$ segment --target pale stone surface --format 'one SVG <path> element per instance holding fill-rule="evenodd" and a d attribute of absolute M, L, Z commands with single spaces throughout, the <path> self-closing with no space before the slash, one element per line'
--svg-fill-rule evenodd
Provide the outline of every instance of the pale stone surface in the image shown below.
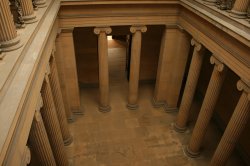
<path fill-rule="evenodd" d="M 166 114 L 163 110 L 154 108 L 152 107 L 150 99 L 153 95 L 153 84 L 140 85 L 140 98 L 138 102 L 140 106 L 137 111 L 131 111 L 126 108 L 126 98 L 122 97 L 126 94 L 127 83 L 117 86 L 110 86 L 112 111 L 106 114 L 104 114 L 98 111 L 98 104 L 96 98 L 96 93 L 98 92 L 98 88 L 81 89 L 81 100 L 84 104 L 86 109 L 85 116 L 80 117 L 74 123 L 70 124 L 70 129 L 74 137 L 73 151 L 71 153 L 75 166 L 89 165 L 94 166 L 131 166 L 167 166 L 204 166 L 209 165 L 210 160 L 219 139 L 219 133 L 214 125 L 210 125 L 208 131 L 209 139 L 205 141 L 206 145 L 202 154 L 199 158 L 195 159 L 188 158 L 183 152 L 184 145 L 187 143 L 190 137 L 190 133 L 181 134 L 174 132 L 173 127 L 171 124 L 174 121 L 176 114 Z M 230 166 L 236 166 L 241 162 L 235 155 L 230 161 Z M 197 104 L 192 106 L 192 109 L 199 109 L 199 104 Z"/>

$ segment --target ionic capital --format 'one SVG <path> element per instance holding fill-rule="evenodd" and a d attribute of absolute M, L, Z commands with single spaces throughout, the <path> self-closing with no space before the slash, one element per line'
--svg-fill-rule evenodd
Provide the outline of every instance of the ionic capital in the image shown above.
<path fill-rule="evenodd" d="M 51 72 L 49 62 L 46 67 L 45 75 L 49 75 Z"/>
<path fill-rule="evenodd" d="M 94 33 L 97 35 L 101 34 L 99 33 L 103 33 L 110 34 L 112 31 L 113 30 L 109 27 L 97 27 L 95 28 L 94 29 Z"/>
<path fill-rule="evenodd" d="M 42 121 L 42 117 L 40 111 L 41 110 L 36 110 L 34 116 L 34 120 L 35 122 L 39 122 Z"/>
<path fill-rule="evenodd" d="M 243 91 L 243 92 L 247 93 L 248 97 L 248 100 L 250 100 L 250 85 L 245 82 L 246 81 L 240 80 L 237 82 L 237 88 L 239 91 Z"/>
<path fill-rule="evenodd" d="M 147 27 L 144 25 L 134 25 L 130 27 L 130 31 L 131 33 L 135 33 L 137 31 L 142 31 L 140 32 L 145 33 L 147 31 Z"/>
<path fill-rule="evenodd" d="M 217 58 L 213 55 L 210 57 L 210 63 L 215 65 L 215 68 L 220 72 L 221 72 L 226 68 L 223 62 Z"/>
<path fill-rule="evenodd" d="M 55 56 L 56 49 L 56 45 L 54 43 L 51 54 L 51 58 L 54 58 Z"/>
<path fill-rule="evenodd" d="M 196 51 L 198 51 L 202 50 L 203 47 L 201 43 L 196 40 L 197 39 L 192 38 L 191 43 L 191 45 L 195 47 Z"/>
<path fill-rule="evenodd" d="M 38 111 L 42 108 L 43 104 L 43 100 L 41 94 L 42 93 L 40 93 L 38 98 L 36 107 L 36 111 Z"/>
<path fill-rule="evenodd" d="M 28 165 L 30 163 L 31 159 L 31 154 L 30 150 L 28 146 L 26 146 L 24 152 L 23 156 L 22 157 L 22 164 L 20 165 Z"/>

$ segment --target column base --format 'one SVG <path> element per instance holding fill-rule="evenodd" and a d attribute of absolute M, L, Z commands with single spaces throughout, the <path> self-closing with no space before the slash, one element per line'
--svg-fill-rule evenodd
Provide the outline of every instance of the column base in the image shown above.
<path fill-rule="evenodd" d="M 67 120 L 68 123 L 72 123 L 76 120 L 75 119 L 72 115 L 71 117 L 68 117 Z"/>
<path fill-rule="evenodd" d="M 127 108 L 131 110 L 135 110 L 139 108 L 138 104 L 127 104 Z"/>
<path fill-rule="evenodd" d="M 2 61 L 5 56 L 5 53 L 0 53 L 0 61 L 1 59 Z M 2 51 L 0 48 L 0 52 Z"/>
<path fill-rule="evenodd" d="M 109 112 L 111 111 L 111 107 L 109 106 L 99 106 L 99 111 L 104 113 Z"/>
<path fill-rule="evenodd" d="M 186 146 L 184 150 L 184 152 L 188 157 L 192 158 L 196 158 L 200 156 L 200 152 L 194 152 L 189 149 L 189 146 Z"/>
<path fill-rule="evenodd" d="M 165 101 L 157 101 L 154 96 L 152 99 L 152 104 L 154 108 L 159 108 L 164 106 L 165 105 Z"/>
<path fill-rule="evenodd" d="M 204 4 L 212 6 L 215 6 L 216 4 L 216 0 L 205 0 L 204 3 Z"/>
<path fill-rule="evenodd" d="M 20 23 L 15 23 L 15 27 L 18 29 L 23 29 L 27 26 L 26 25 L 23 21 L 23 23 L 18 24 Z"/>
<path fill-rule="evenodd" d="M 43 8 L 47 6 L 46 1 L 45 2 L 43 1 L 41 2 L 36 2 L 37 7 L 39 8 Z"/>
<path fill-rule="evenodd" d="M 233 10 L 231 10 L 231 13 L 229 15 L 232 17 L 236 18 L 243 19 L 247 17 L 247 13 L 245 12 L 241 12 Z"/>
<path fill-rule="evenodd" d="M 35 15 L 36 14 L 31 14 L 33 15 L 25 16 L 22 17 L 25 23 L 26 24 L 30 24 L 38 21 L 38 20 Z"/>
<path fill-rule="evenodd" d="M 227 5 L 225 4 L 221 4 L 220 6 L 219 4 L 219 9 L 222 10 L 227 10 Z"/>
<path fill-rule="evenodd" d="M 76 107 L 74 108 L 71 109 L 71 110 L 74 115 L 84 115 L 84 111 L 80 108 Z"/>
<path fill-rule="evenodd" d="M 184 133 L 187 129 L 187 127 L 179 127 L 175 122 L 174 124 L 174 130 L 179 133 Z"/>
<path fill-rule="evenodd" d="M 73 142 L 73 138 L 71 134 L 70 137 L 68 139 L 64 140 L 63 139 L 64 145 L 64 146 L 68 146 L 69 145 Z"/>
<path fill-rule="evenodd" d="M 4 42 L 0 42 L 0 48 L 2 52 L 7 52 L 15 50 L 23 46 L 24 45 L 20 42 L 20 38 L 18 37 L 16 37 L 16 38 L 9 41 Z"/>
<path fill-rule="evenodd" d="M 171 113 L 179 111 L 178 110 L 178 108 L 174 107 L 169 107 L 166 103 L 164 106 L 164 111 L 167 113 Z"/>

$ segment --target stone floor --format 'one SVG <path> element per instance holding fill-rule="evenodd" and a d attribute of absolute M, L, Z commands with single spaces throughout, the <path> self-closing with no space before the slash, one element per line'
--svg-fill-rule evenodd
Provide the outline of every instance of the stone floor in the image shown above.
<path fill-rule="evenodd" d="M 209 165 L 209 161 L 218 141 L 220 135 L 213 124 L 210 126 L 204 148 L 201 157 L 194 159 L 188 157 L 183 153 L 183 149 L 188 142 L 190 135 L 190 130 L 183 134 L 176 133 L 171 126 L 176 117 L 176 113 L 167 113 L 160 109 L 153 108 L 150 100 L 153 93 L 153 84 L 144 84 L 140 86 L 139 110 L 134 111 L 126 109 L 127 86 L 112 86 L 110 90 L 112 111 L 107 113 L 102 113 L 98 111 L 98 88 L 93 88 L 81 89 L 81 100 L 84 106 L 85 116 L 77 116 L 75 122 L 70 125 L 70 129 L 74 138 L 73 151 L 73 161 L 75 166 L 152 166 L 192 166 Z M 228 165 L 244 165 L 235 154 L 231 159 Z M 199 108 L 199 104 L 193 104 L 192 110 Z"/>

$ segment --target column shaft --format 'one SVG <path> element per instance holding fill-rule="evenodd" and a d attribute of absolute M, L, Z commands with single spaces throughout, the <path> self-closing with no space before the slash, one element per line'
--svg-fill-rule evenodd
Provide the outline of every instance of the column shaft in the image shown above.
<path fill-rule="evenodd" d="M 51 72 L 49 76 L 49 79 L 51 84 L 51 88 L 56 109 L 61 131 L 63 139 L 65 145 L 67 145 L 71 144 L 73 140 L 71 134 L 70 134 L 68 126 L 65 112 L 65 108 L 63 103 L 63 99 L 61 91 L 60 84 L 58 76 L 58 74 L 54 57 L 53 56 L 51 57 L 50 66 Z"/>
<path fill-rule="evenodd" d="M 236 0 L 230 14 L 232 17 L 241 18 L 246 18 L 247 12 L 247 11 L 249 4 L 250 0 Z"/>
<path fill-rule="evenodd" d="M 100 93 L 99 106 L 99 110 L 102 112 L 107 112 L 111 110 L 109 103 L 109 78 L 108 59 L 108 51 L 107 34 L 110 34 L 112 30 L 111 29 L 110 27 L 99 27 L 101 28 L 96 28 L 94 29 L 94 33 L 98 35 L 98 49 L 99 67 L 99 89 Z"/>
<path fill-rule="evenodd" d="M 25 23 L 32 23 L 37 21 L 36 18 L 36 16 L 35 16 L 33 7 L 32 0 L 20 0 L 21 8 L 22 8 L 22 12 L 23 16 L 22 17 Z"/>
<path fill-rule="evenodd" d="M 244 83 L 243 81 L 239 81 L 237 84 L 238 89 L 243 91 L 240 98 L 238 103 L 225 130 L 223 135 L 211 161 L 211 166 L 221 166 L 225 165 L 228 159 L 233 151 L 236 144 L 240 136 L 246 125 L 249 118 L 250 104 L 249 99 L 250 101 L 250 90 L 249 86 Z"/>
<path fill-rule="evenodd" d="M 48 137 L 46 131 L 43 121 L 42 117 L 41 116 L 40 111 L 36 111 L 34 117 L 34 118 L 30 132 L 29 137 L 29 139 L 31 147 L 36 155 L 38 160 L 39 160 L 39 163 L 44 166 L 56 166 L 56 163 L 53 154 Z"/>
<path fill-rule="evenodd" d="M 212 64 L 215 64 L 209 84 L 206 93 L 205 97 L 203 101 L 201 109 L 196 123 L 188 146 L 186 150 L 186 154 L 191 157 L 196 157 L 199 155 L 202 142 L 205 135 L 214 110 L 215 105 L 219 96 L 222 85 L 225 78 L 226 72 L 225 66 L 217 59 L 213 56 L 212 56 L 210 60 Z"/>
<path fill-rule="evenodd" d="M 138 99 L 138 87 L 139 81 L 140 63 L 141 45 L 142 32 L 146 32 L 147 30 L 146 26 L 132 26 L 129 30 L 133 33 L 132 40 L 131 56 L 130 67 L 129 85 L 128 102 L 127 107 L 130 109 L 137 109 L 138 107 L 137 101 Z"/>
<path fill-rule="evenodd" d="M 48 135 L 52 149 L 57 165 L 63 166 L 67 166 L 68 164 L 66 153 L 64 146 L 62 135 L 60 129 L 59 121 L 58 120 L 56 111 L 52 94 L 48 76 L 46 74 L 45 79 L 45 80 L 43 84 L 41 92 L 44 103 L 44 105 L 41 111 L 42 116 L 44 120 L 45 127 L 48 134 Z"/>
<path fill-rule="evenodd" d="M 9 1 L 7 0 L 1 0 L 0 3 L 0 41 L 0 49 L 3 51 L 9 51 L 14 50 L 20 47 L 22 45 L 18 44 L 21 41 L 17 35 L 17 34 L 13 20 L 9 5 Z"/>
<path fill-rule="evenodd" d="M 178 115 L 177 114 L 177 119 L 174 127 L 177 132 L 183 132 L 186 130 L 186 126 L 189 115 L 190 109 L 198 80 L 202 64 L 203 58 L 203 50 L 202 45 L 193 39 L 192 40 L 191 44 L 195 46 L 194 48 L 193 55 L 191 62 L 187 80 L 186 83 L 182 99 Z"/>

